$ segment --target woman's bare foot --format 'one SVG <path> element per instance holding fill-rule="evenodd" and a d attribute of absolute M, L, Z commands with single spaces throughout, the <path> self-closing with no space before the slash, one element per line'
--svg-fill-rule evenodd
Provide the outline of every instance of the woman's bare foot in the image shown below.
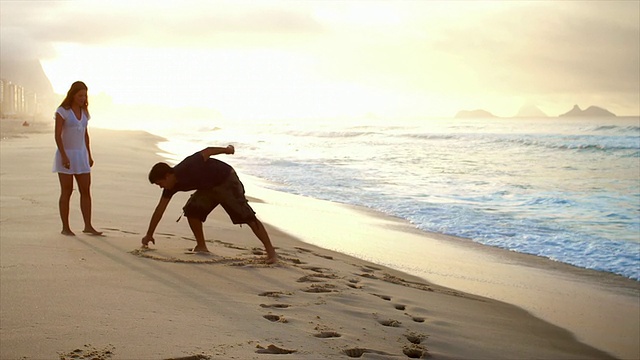
<path fill-rule="evenodd" d="M 95 229 L 91 227 L 92 228 L 85 228 L 83 231 L 83 233 L 99 236 L 103 234 L 103 232 L 98 231 Z"/>
<path fill-rule="evenodd" d="M 209 252 L 208 248 L 204 247 L 200 247 L 196 246 L 190 251 L 194 252 L 198 252 L 209 253 Z"/>
<path fill-rule="evenodd" d="M 68 236 L 75 236 L 75 232 L 74 234 L 70 229 L 63 229 L 61 232 L 61 234 Z"/>

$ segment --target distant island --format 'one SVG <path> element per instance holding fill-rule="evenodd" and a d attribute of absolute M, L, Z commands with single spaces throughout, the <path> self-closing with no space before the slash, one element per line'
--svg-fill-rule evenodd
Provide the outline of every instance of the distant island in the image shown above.
<path fill-rule="evenodd" d="M 568 112 L 558 115 L 558 117 L 616 117 L 615 114 L 603 108 L 596 106 L 591 106 L 583 110 L 577 105 L 573 105 L 575 106 Z M 519 109 L 518 113 L 514 115 L 514 118 L 545 118 L 549 116 L 534 105 L 525 105 Z M 499 117 L 483 109 L 477 109 L 475 110 L 460 110 L 454 117 L 460 119 L 479 118 L 496 118 Z"/>
<path fill-rule="evenodd" d="M 591 106 L 584 110 L 580 109 L 579 105 L 574 105 L 574 107 L 569 111 L 563 114 L 560 114 L 559 117 L 579 117 L 577 116 L 586 117 L 615 117 L 616 115 L 606 109 L 595 106 Z"/>
<path fill-rule="evenodd" d="M 455 118 L 491 118 L 496 117 L 496 116 L 485 110 L 479 109 L 475 110 L 470 110 L 472 111 L 465 110 L 459 111 L 455 116 Z"/>
<path fill-rule="evenodd" d="M 547 115 L 536 106 L 534 105 L 526 105 L 522 107 L 521 107 L 517 114 L 516 113 L 515 117 L 541 118 L 544 117 L 548 117 Z"/>

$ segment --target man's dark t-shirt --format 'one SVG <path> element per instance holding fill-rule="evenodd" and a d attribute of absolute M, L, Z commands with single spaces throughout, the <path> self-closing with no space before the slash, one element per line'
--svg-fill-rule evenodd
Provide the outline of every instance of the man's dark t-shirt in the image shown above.
<path fill-rule="evenodd" d="M 186 158 L 174 167 L 174 172 L 177 181 L 175 185 L 172 189 L 164 189 L 161 197 L 170 198 L 178 191 L 187 191 L 204 189 L 208 189 L 221 184 L 227 179 L 232 170 L 231 166 L 217 159 L 211 158 L 204 160 L 200 152 L 198 152 Z"/>

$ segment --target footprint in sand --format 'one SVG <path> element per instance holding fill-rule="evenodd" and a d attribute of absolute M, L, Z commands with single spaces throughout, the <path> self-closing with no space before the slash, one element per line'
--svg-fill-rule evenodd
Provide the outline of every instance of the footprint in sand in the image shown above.
<path fill-rule="evenodd" d="M 291 350 L 278 347 L 272 344 L 271 343 L 266 349 L 259 345 L 258 346 L 259 349 L 255 352 L 257 353 L 264 354 L 291 354 L 296 352 L 298 350 Z"/>
<path fill-rule="evenodd" d="M 366 266 L 356 265 L 354 264 L 353 266 L 359 268 L 357 269 L 361 272 L 357 273 L 354 273 L 355 275 L 366 278 L 373 279 L 378 279 L 378 278 L 374 273 L 377 269 L 370 266 Z"/>
<path fill-rule="evenodd" d="M 376 275 L 368 273 L 365 273 L 361 274 L 357 274 L 358 276 L 363 277 L 368 279 L 372 279 L 376 280 L 380 278 L 376 276 Z"/>
<path fill-rule="evenodd" d="M 300 252 L 310 253 L 311 254 L 315 256 L 331 260 L 333 260 L 335 259 L 331 256 L 315 253 L 314 251 L 307 249 L 299 247 L 293 247 L 296 249 Z"/>
<path fill-rule="evenodd" d="M 389 319 L 385 320 L 378 320 L 378 324 L 379 323 L 384 326 L 391 327 L 400 327 L 401 323 L 401 322 L 392 319 Z"/>
<path fill-rule="evenodd" d="M 263 316 L 266 319 L 272 322 L 288 323 L 288 320 L 282 316 L 276 315 L 268 314 Z"/>
<path fill-rule="evenodd" d="M 391 300 L 391 297 L 386 295 L 375 294 L 371 294 L 378 297 L 384 300 L 389 301 Z"/>
<path fill-rule="evenodd" d="M 266 291 L 268 292 L 264 292 L 257 295 L 260 296 L 277 298 L 281 297 L 283 295 L 293 295 L 290 293 L 286 293 L 279 291 Z"/>
<path fill-rule="evenodd" d="M 314 275 L 305 275 L 297 280 L 297 282 L 322 282 L 325 280 L 317 279 L 319 278 L 312 276 Z"/>
<path fill-rule="evenodd" d="M 352 349 L 347 349 L 343 350 L 343 353 L 352 358 L 358 358 L 362 357 L 365 353 L 371 353 L 379 355 L 389 356 L 393 355 L 380 351 L 378 351 L 370 349 L 362 348 L 350 348 Z"/>
<path fill-rule="evenodd" d="M 360 281 L 361 280 L 355 279 L 350 279 L 346 285 L 351 288 L 356 289 L 362 289 L 363 287 L 364 286 L 358 285 Z"/>
<path fill-rule="evenodd" d="M 417 358 L 421 359 L 430 357 L 429 353 L 427 351 L 423 346 L 419 345 L 411 344 L 413 345 L 408 345 L 403 347 L 403 353 L 409 358 Z"/>
<path fill-rule="evenodd" d="M 357 348 L 353 348 L 351 349 L 346 349 L 342 351 L 349 357 L 356 358 L 357 358 L 361 357 L 364 353 L 368 352 L 368 349 Z"/>
<path fill-rule="evenodd" d="M 304 289 L 303 290 L 304 292 L 311 293 L 328 293 L 336 291 L 335 289 L 335 285 L 329 284 L 314 284 L 309 287 L 310 288 Z"/>
<path fill-rule="evenodd" d="M 89 344 L 85 344 L 83 349 L 78 348 L 66 353 L 58 353 L 60 360 L 70 360 L 95 359 L 106 360 L 111 358 L 114 354 L 115 347 L 112 345 L 105 346 L 104 348 L 98 349 Z"/>
<path fill-rule="evenodd" d="M 212 356 L 203 354 L 197 354 L 193 355 L 186 356 L 174 358 L 165 359 L 168 360 L 211 360 L 212 358 Z"/>
<path fill-rule="evenodd" d="M 317 273 L 325 273 L 326 271 L 330 271 L 330 269 L 321 267 L 310 266 L 302 267 L 302 269 L 306 270 L 310 270 Z"/>
<path fill-rule="evenodd" d="M 413 332 L 408 332 L 410 333 L 405 334 L 406 339 L 411 343 L 417 345 L 422 343 L 422 341 L 428 337 L 427 335 L 419 334 L 417 334 Z"/>
<path fill-rule="evenodd" d="M 324 274 L 320 273 L 318 274 L 312 274 L 306 275 L 298 279 L 297 282 L 324 282 L 326 278 L 327 279 L 336 279 L 339 277 L 333 274 Z"/>
<path fill-rule="evenodd" d="M 318 334 L 316 334 L 313 336 L 320 338 L 336 338 L 341 337 L 341 334 L 338 333 L 334 331 L 323 331 Z"/>
<path fill-rule="evenodd" d="M 266 308 L 281 308 L 279 309 L 289 308 L 290 306 L 291 305 L 285 304 L 269 304 L 271 305 L 264 304 L 260 304 L 261 307 Z"/>
<path fill-rule="evenodd" d="M 414 316 L 410 314 L 405 312 L 404 315 L 405 315 L 411 318 L 414 322 L 421 323 L 425 322 L 425 318 L 417 316 Z M 404 310 L 404 307 L 401 309 L 397 306 L 396 305 L 396 309 L 401 310 Z"/>
<path fill-rule="evenodd" d="M 365 266 L 360 266 L 360 271 L 362 271 L 364 273 L 372 273 L 379 270 L 383 270 L 381 268 L 373 266 L 367 265 L 363 265 Z M 356 264 L 355 266 L 357 266 Z"/>

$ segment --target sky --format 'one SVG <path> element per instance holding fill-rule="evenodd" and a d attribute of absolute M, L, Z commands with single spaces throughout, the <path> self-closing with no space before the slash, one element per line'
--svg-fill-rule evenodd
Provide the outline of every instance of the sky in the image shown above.
<path fill-rule="evenodd" d="M 91 101 L 147 110 L 155 106 L 210 109 L 223 118 L 294 119 L 336 117 L 452 117 L 460 110 L 484 109 L 498 116 L 514 116 L 523 105 L 534 105 L 552 117 L 568 111 L 577 103 L 583 109 L 594 104 L 622 116 L 640 114 L 640 1 L 327 1 L 198 1 L 194 0 L 26 1 L 0 0 L 1 53 L 3 59 L 39 59 L 56 93 L 64 94 L 75 79 L 87 83 Z"/>

